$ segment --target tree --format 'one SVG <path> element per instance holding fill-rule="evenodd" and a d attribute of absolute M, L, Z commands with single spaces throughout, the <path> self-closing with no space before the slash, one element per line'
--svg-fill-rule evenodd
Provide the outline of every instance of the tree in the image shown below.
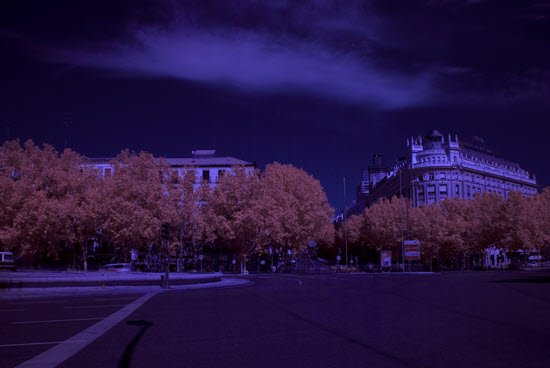
<path fill-rule="evenodd" d="M 174 230 L 175 239 L 179 246 L 178 252 L 180 261 L 180 270 L 183 256 L 189 251 L 195 254 L 200 251 L 204 243 L 211 243 L 215 238 L 212 223 L 207 220 L 205 213 L 203 209 L 207 199 L 209 190 L 208 184 L 203 184 L 196 187 L 196 176 L 194 170 L 189 170 L 184 173 L 183 178 L 177 178 L 173 175 L 173 179 L 166 189 L 170 197 L 170 222 L 171 226 Z"/>
<path fill-rule="evenodd" d="M 258 214 L 259 180 L 257 173 L 249 174 L 244 167 L 234 167 L 232 171 L 222 177 L 212 191 L 205 193 L 205 203 L 203 209 L 206 223 L 213 225 L 213 233 L 218 244 L 239 255 L 242 260 L 259 247 L 264 239 L 263 220 Z"/>
<path fill-rule="evenodd" d="M 440 244 L 442 235 L 440 226 L 443 220 L 441 213 L 437 205 L 431 205 L 411 209 L 411 214 L 413 233 L 415 238 L 421 241 L 421 250 L 422 258 L 429 263 L 431 269 L 433 258 L 438 256 Z"/>
<path fill-rule="evenodd" d="M 500 227 L 502 232 L 500 244 L 504 246 L 508 251 L 513 251 L 532 246 L 531 242 L 534 240 L 531 235 L 529 229 L 532 228 L 531 224 L 533 220 L 530 212 L 532 200 L 527 198 L 520 193 L 514 191 L 510 193 L 507 200 L 502 204 L 499 218 L 501 222 Z"/>
<path fill-rule="evenodd" d="M 534 252 L 541 254 L 549 251 L 548 247 L 550 243 L 550 188 L 545 188 L 542 192 L 531 198 L 518 198 L 515 194 L 509 198 L 513 200 L 508 207 L 508 212 L 512 212 L 511 216 L 517 223 L 517 230 L 508 232 L 512 234 L 507 237 L 511 240 L 513 239 L 518 242 L 522 249 Z"/>
<path fill-rule="evenodd" d="M 90 224 L 88 190 L 94 186 L 96 177 L 85 172 L 81 168 L 82 158 L 76 153 L 68 149 L 60 154 L 51 146 L 45 145 L 38 147 L 30 140 L 21 145 L 18 140 L 3 143 L 0 149 L 0 200 L 0 242 L 11 247 L 21 255 L 33 254 L 41 256 L 58 257 L 63 247 L 70 246 L 85 245 L 89 237 L 93 235 L 93 228 Z"/>
<path fill-rule="evenodd" d="M 304 171 L 291 166 L 275 163 L 267 166 L 265 171 L 260 175 L 247 173 L 244 168 L 234 168 L 233 173 L 222 178 L 209 196 L 205 208 L 209 223 L 214 223 L 217 241 L 225 245 L 243 259 L 254 253 L 265 253 L 270 247 L 288 252 L 301 253 L 306 250 L 310 241 L 328 244 L 332 244 L 334 237 L 334 231 L 331 219 L 333 211 L 319 182 Z"/>
<path fill-rule="evenodd" d="M 505 226 L 503 219 L 503 213 L 504 199 L 499 195 L 492 193 L 483 193 L 470 202 L 470 209 L 469 207 L 470 217 L 469 219 L 471 232 L 468 240 L 472 243 L 471 251 L 478 258 L 482 257 L 484 252 L 488 247 L 502 243 Z"/>
<path fill-rule="evenodd" d="M 547 257 L 550 257 L 550 187 L 546 187 L 541 193 L 536 196 L 532 203 L 533 223 L 533 233 L 536 234 L 534 244 L 540 249 L 546 252 Z"/>
<path fill-rule="evenodd" d="M 53 205 L 57 207 L 53 212 L 57 214 L 58 220 L 58 224 L 61 228 L 58 230 L 67 244 L 71 244 L 75 247 L 79 246 L 82 251 L 82 255 L 83 269 L 86 271 L 88 267 L 87 262 L 87 257 L 88 241 L 97 234 L 97 221 L 93 210 L 96 199 L 96 189 L 100 183 L 100 179 L 95 173 L 88 170 L 83 170 L 82 166 L 83 158 L 73 151 L 66 149 L 59 157 L 57 167 L 59 171 L 56 175 L 64 180 L 59 180 L 61 184 L 60 193 Z"/>
<path fill-rule="evenodd" d="M 443 224 L 447 230 L 446 241 L 443 245 L 442 250 L 442 257 L 450 260 L 455 266 L 462 265 L 462 267 L 466 267 L 469 258 L 472 253 L 472 245 L 469 240 L 468 236 L 472 233 L 470 220 L 471 212 L 470 202 L 460 199 L 448 199 L 439 204 L 446 222 Z"/>
<path fill-rule="evenodd" d="M 304 253 L 310 241 L 331 245 L 334 240 L 334 228 L 332 222 L 333 210 L 329 204 L 325 193 L 319 181 L 304 171 L 291 165 L 274 163 L 267 166 L 261 177 L 261 184 L 260 195 L 256 204 L 256 210 L 262 219 L 262 223 L 265 240 L 263 244 L 271 244 L 296 253 Z"/>
<path fill-rule="evenodd" d="M 363 214 L 359 215 L 353 215 L 347 218 L 345 225 L 345 229 L 347 234 L 348 240 L 350 243 L 361 244 L 364 240 L 364 228 L 363 230 L 364 222 L 364 218 Z M 341 227 L 339 233 L 339 237 L 343 239 L 343 227 Z"/>
<path fill-rule="evenodd" d="M 383 199 L 370 208 L 366 209 L 363 216 L 365 222 L 364 226 L 367 245 L 379 250 L 392 250 L 396 251 L 400 249 L 402 237 L 402 230 L 404 225 L 406 212 L 406 204 L 405 199 L 394 197 L 391 200 Z"/>
<path fill-rule="evenodd" d="M 160 239 L 161 224 L 170 221 L 170 196 L 164 184 L 169 176 L 168 167 L 164 161 L 154 158 L 151 154 L 144 152 L 137 154 L 124 150 L 112 162 L 114 166 L 114 173 L 109 177 L 105 177 L 95 205 L 96 215 L 99 221 L 103 237 L 127 254 L 130 249 L 138 248 L 158 243 Z"/>

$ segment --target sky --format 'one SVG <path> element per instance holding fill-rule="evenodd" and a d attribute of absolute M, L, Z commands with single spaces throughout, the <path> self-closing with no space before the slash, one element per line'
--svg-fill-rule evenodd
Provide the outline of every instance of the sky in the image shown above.
<path fill-rule="evenodd" d="M 460 140 L 480 136 L 497 153 L 535 174 L 541 187 L 550 185 L 550 177 L 547 148 L 550 136 L 550 1 L 434 1 L 331 1 L 325 0 L 307 1 L 167 1 L 20 1 L 4 1 L 0 6 L 0 141 L 17 138 L 71 148 L 89 157 L 112 157 L 125 148 L 148 151 L 164 157 L 188 157 L 193 149 L 216 149 L 219 155 L 233 156 L 263 166 L 274 161 L 292 164 L 303 169 L 321 181 L 334 208 L 344 207 L 343 177 L 346 177 L 347 203 L 353 200 L 357 186 L 374 153 L 382 153 L 388 166 L 405 153 L 407 137 L 422 135 L 433 129 L 458 134 Z"/>

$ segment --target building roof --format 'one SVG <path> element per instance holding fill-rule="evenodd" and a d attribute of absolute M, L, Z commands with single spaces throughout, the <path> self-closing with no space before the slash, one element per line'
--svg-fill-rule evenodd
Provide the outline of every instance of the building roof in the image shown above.
<path fill-rule="evenodd" d="M 164 158 L 169 166 L 184 167 L 189 167 L 198 166 L 203 167 L 222 166 L 226 167 L 235 166 L 255 166 L 252 163 L 232 157 L 214 157 L 207 155 L 200 155 L 189 158 Z M 109 164 L 115 158 L 86 158 L 86 163 L 97 164 Z"/>
<path fill-rule="evenodd" d="M 110 163 L 111 160 L 113 160 L 113 157 L 97 158 L 84 157 L 84 159 L 85 163 L 102 164 L 106 164 Z"/>
<path fill-rule="evenodd" d="M 248 166 L 252 166 L 253 164 L 249 162 L 232 157 L 194 157 L 192 158 L 165 158 L 166 162 L 171 166 L 234 166 L 239 165 Z"/>
<path fill-rule="evenodd" d="M 477 149 L 468 147 L 462 147 L 461 150 L 463 154 L 470 156 L 475 157 L 479 159 L 484 160 L 505 166 L 505 167 L 509 167 L 513 169 L 520 169 L 520 165 L 518 163 L 507 160 L 489 153 L 481 151 Z"/>

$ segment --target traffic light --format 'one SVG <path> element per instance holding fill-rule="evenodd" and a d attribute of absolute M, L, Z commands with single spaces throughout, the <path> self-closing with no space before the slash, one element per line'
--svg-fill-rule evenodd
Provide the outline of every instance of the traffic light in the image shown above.
<path fill-rule="evenodd" d="M 161 236 L 162 240 L 168 240 L 170 235 L 169 232 L 170 232 L 169 225 L 168 223 L 163 223 L 161 229 Z"/>

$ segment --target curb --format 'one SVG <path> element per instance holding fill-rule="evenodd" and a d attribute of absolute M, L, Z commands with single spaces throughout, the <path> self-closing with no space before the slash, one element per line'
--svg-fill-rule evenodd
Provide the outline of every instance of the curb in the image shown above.
<path fill-rule="evenodd" d="M 43 281 L 7 280 L 0 281 L 0 290 L 5 290 L 27 288 L 41 288 L 64 287 L 87 286 L 99 286 L 103 287 L 112 286 L 160 286 L 161 282 L 160 278 L 158 279 L 115 279 L 93 280 L 49 280 Z M 169 279 L 169 285 L 188 285 L 208 283 L 218 282 L 222 280 L 220 275 L 214 275 L 210 277 L 192 278 L 174 278 Z"/>

